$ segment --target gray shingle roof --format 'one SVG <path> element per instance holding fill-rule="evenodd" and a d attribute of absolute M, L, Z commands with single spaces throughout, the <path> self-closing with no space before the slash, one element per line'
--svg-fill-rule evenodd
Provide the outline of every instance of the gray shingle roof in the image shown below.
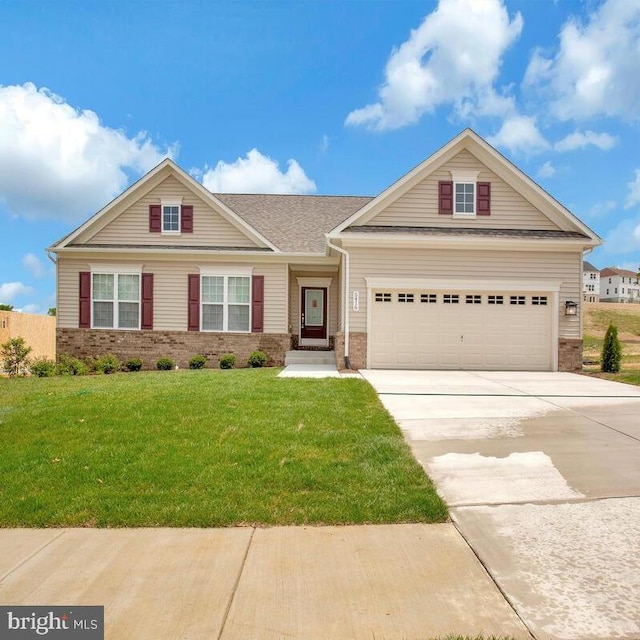
<path fill-rule="evenodd" d="M 323 236 L 373 199 L 369 197 L 345 196 L 289 195 L 255 194 L 213 194 L 282 251 L 286 252 L 325 253 L 325 240 Z"/>
<path fill-rule="evenodd" d="M 583 271 L 588 272 L 599 272 L 599 270 L 593 266 L 590 262 L 586 261 L 583 261 Z"/>
<path fill-rule="evenodd" d="M 342 233 L 390 233 L 394 234 L 407 233 L 422 235 L 464 235 L 521 238 L 530 238 L 543 239 L 548 238 L 571 239 L 584 239 L 588 237 L 582 233 L 557 230 L 496 229 L 492 228 L 433 227 L 387 226 L 362 225 L 347 228 Z"/>

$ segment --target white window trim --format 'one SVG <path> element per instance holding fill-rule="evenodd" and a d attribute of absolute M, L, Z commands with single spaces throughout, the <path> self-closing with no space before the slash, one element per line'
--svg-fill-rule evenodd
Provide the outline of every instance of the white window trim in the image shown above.
<path fill-rule="evenodd" d="M 253 284 L 252 275 L 253 267 L 248 267 L 244 268 L 222 268 L 218 269 L 200 268 L 200 331 L 210 333 L 251 333 L 252 321 L 252 292 Z M 228 293 L 228 281 L 230 277 L 234 277 L 249 278 L 249 299 L 248 303 L 231 303 L 237 305 L 248 306 L 249 310 L 248 325 L 248 330 L 229 330 L 228 325 L 228 310 L 229 306 Z M 223 299 L 222 303 L 211 303 L 203 302 L 203 277 L 223 277 Z M 223 308 L 223 329 L 204 329 L 203 318 L 204 304 L 222 304 Z"/>
<path fill-rule="evenodd" d="M 476 218 L 477 214 L 477 180 L 479 171 L 452 170 L 450 173 L 453 183 L 453 218 Z M 474 188 L 473 199 L 473 212 L 456 212 L 456 184 L 473 184 Z"/>
<path fill-rule="evenodd" d="M 182 213 L 182 197 L 174 196 L 170 197 L 161 198 L 161 235 L 182 235 L 181 231 Z M 164 208 L 167 206 L 178 206 L 178 230 L 164 230 Z"/>
<path fill-rule="evenodd" d="M 142 299 L 142 267 L 137 267 L 132 269 L 128 269 L 124 266 L 114 267 L 110 269 L 104 265 L 91 269 L 90 276 L 90 298 L 91 306 L 90 310 L 91 324 L 91 329 L 102 330 L 132 331 L 141 329 Z M 133 275 L 138 276 L 138 322 L 136 327 L 118 327 L 119 315 L 119 304 L 120 300 L 117 297 L 117 278 L 122 275 Z M 100 299 L 96 300 L 93 296 L 93 275 L 114 275 L 114 297 L 112 300 Z M 97 326 L 94 325 L 94 302 L 109 302 L 113 303 L 113 322 L 111 327 Z M 124 302 L 135 302 L 132 300 L 125 300 Z"/>

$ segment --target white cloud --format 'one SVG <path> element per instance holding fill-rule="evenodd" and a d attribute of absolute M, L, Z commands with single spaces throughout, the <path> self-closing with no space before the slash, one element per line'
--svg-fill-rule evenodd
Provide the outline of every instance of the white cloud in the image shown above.
<path fill-rule="evenodd" d="M 76 109 L 46 88 L 38 88 L 30 82 L 23 85 L 0 86 L 0 201 L 12 214 L 33 218 L 52 218 L 70 221 L 79 219 L 94 212 L 124 189 L 129 181 L 127 171 L 138 175 L 150 169 L 168 155 L 172 155 L 174 149 L 160 150 L 143 131 L 130 138 L 122 131 L 105 127 L 93 111 Z"/>
<path fill-rule="evenodd" d="M 321 153 L 325 153 L 329 150 L 330 142 L 329 137 L 325 134 L 324 134 L 321 141 L 320 148 Z"/>
<path fill-rule="evenodd" d="M 538 176 L 541 178 L 549 178 L 555 176 L 556 170 L 551 161 L 546 161 L 540 168 L 538 171 Z"/>
<path fill-rule="evenodd" d="M 508 149 L 512 153 L 516 153 L 520 152 L 528 155 L 532 155 L 547 150 L 550 145 L 540 132 L 537 125 L 535 117 L 518 115 L 514 115 L 504 120 L 503 124 L 500 130 L 496 135 L 487 138 L 488 142 L 492 145 Z"/>
<path fill-rule="evenodd" d="M 38 257 L 31 253 L 29 253 L 24 256 L 22 261 L 23 265 L 34 277 L 39 278 L 43 277 L 46 273 L 45 266 Z"/>
<path fill-rule="evenodd" d="M 607 133 L 597 133 L 590 130 L 582 132 L 576 131 L 568 135 L 554 145 L 554 149 L 561 152 L 570 151 L 583 148 L 590 145 L 595 146 L 602 150 L 608 150 L 614 147 L 618 140 L 613 136 Z"/>
<path fill-rule="evenodd" d="M 533 88 L 545 102 L 550 102 L 551 113 L 562 120 L 585 119 L 600 115 L 617 116 L 633 120 L 638 120 L 638 105 L 640 101 L 640 84 L 636 81 L 640 59 L 640 3 L 635 0 L 607 0 L 589 15 L 586 21 L 582 22 L 573 17 L 564 24 L 559 35 L 560 47 L 550 56 L 539 50 L 533 54 L 525 75 L 523 86 Z"/>
<path fill-rule="evenodd" d="M 0 303 L 7 304 L 17 296 L 33 294 L 33 289 L 30 287 L 25 285 L 21 282 L 10 282 L 6 283 L 0 284 Z"/>
<path fill-rule="evenodd" d="M 35 304 L 28 304 L 26 305 L 17 311 L 19 311 L 25 313 L 32 314 L 36 314 L 40 312 L 40 308 L 39 305 Z"/>
<path fill-rule="evenodd" d="M 590 218 L 594 218 L 603 217 L 617 208 L 618 204 L 615 200 L 609 200 L 597 203 L 596 203 L 588 209 L 585 215 Z"/>
<path fill-rule="evenodd" d="M 607 255 L 622 255 L 640 251 L 640 215 L 635 217 L 625 219 L 619 222 L 617 226 L 607 233 L 605 237 L 605 244 L 602 251 Z"/>
<path fill-rule="evenodd" d="M 635 177 L 634 181 L 628 183 L 629 193 L 626 199 L 625 204 L 626 209 L 630 208 L 640 202 L 640 169 L 635 169 Z"/>
<path fill-rule="evenodd" d="M 499 72 L 503 54 L 521 33 L 523 21 L 519 12 L 511 20 L 502 0 L 440 0 L 435 11 L 428 15 L 417 29 L 411 31 L 409 39 L 393 50 L 387 62 L 384 82 L 378 91 L 379 101 L 351 112 L 346 119 L 345 125 L 362 126 L 376 130 L 394 129 L 417 122 L 422 115 L 432 111 L 440 105 L 451 103 L 466 114 L 475 110 L 498 109 L 492 113 L 504 114 L 506 100 L 494 92 L 493 84 Z"/>
<path fill-rule="evenodd" d="M 301 166 L 293 159 L 288 160 L 288 167 L 285 173 L 281 171 L 277 162 L 269 157 L 264 155 L 254 148 L 247 153 L 246 157 L 238 159 L 232 163 L 218 162 L 214 168 L 206 168 L 203 175 L 202 180 L 204 187 L 215 193 L 260 193 L 303 194 L 315 192 L 316 188 L 314 181 L 308 178 Z"/>

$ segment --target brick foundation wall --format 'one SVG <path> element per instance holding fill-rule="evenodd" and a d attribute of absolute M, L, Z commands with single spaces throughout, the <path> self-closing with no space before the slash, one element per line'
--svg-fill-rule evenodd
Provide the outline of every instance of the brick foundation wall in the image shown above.
<path fill-rule="evenodd" d="M 349 333 L 349 356 L 352 369 L 361 369 L 366 368 L 367 338 L 367 333 Z M 335 344 L 336 364 L 339 370 L 345 368 L 344 357 L 344 333 L 338 332 L 335 338 Z"/>
<path fill-rule="evenodd" d="M 558 342 L 558 367 L 559 371 L 568 372 L 581 372 L 583 363 L 583 343 L 582 339 L 578 339 L 560 338 Z"/>
<path fill-rule="evenodd" d="M 263 350 L 268 356 L 268 366 L 283 366 L 285 352 L 290 349 L 291 339 L 290 334 L 276 334 L 254 333 L 249 334 L 192 332 L 184 331 L 125 331 L 58 328 L 56 337 L 58 355 L 64 354 L 85 360 L 89 358 L 110 353 L 122 361 L 136 357 L 142 359 L 144 369 L 155 369 L 156 361 L 161 357 L 171 357 L 180 368 L 186 368 L 191 357 L 198 354 L 204 355 L 207 359 L 207 367 L 218 368 L 220 355 L 232 352 L 236 357 L 236 367 L 246 367 L 249 355 L 256 350 Z"/>

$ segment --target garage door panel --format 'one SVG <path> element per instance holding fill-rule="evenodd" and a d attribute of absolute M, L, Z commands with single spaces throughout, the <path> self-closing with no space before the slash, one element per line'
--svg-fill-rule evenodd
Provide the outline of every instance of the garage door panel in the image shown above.
<path fill-rule="evenodd" d="M 512 292 L 476 292 L 454 291 L 446 292 L 412 291 L 386 291 L 388 302 L 376 302 L 375 292 L 372 305 L 371 350 L 371 366 L 383 368 L 503 369 L 546 370 L 551 369 L 551 311 L 549 294 Z"/>

